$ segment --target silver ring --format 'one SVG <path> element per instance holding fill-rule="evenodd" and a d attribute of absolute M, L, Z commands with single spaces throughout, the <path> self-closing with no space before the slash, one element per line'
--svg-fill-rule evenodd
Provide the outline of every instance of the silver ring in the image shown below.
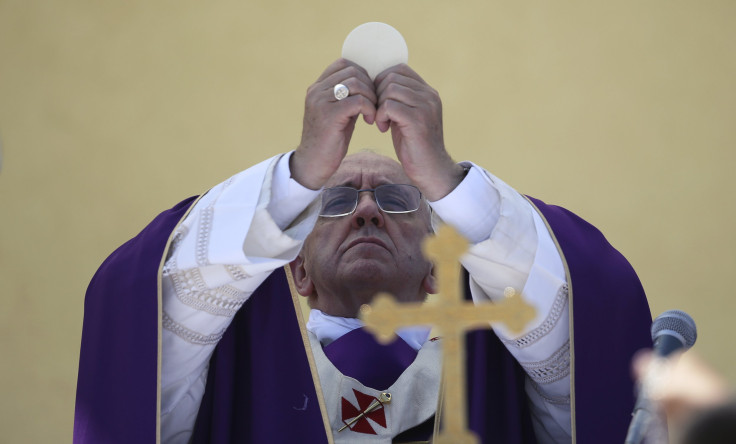
<path fill-rule="evenodd" d="M 333 92 L 335 97 L 338 101 L 343 99 L 349 96 L 349 91 L 348 87 L 343 84 L 339 83 L 339 84 L 335 85 L 333 89 Z"/>

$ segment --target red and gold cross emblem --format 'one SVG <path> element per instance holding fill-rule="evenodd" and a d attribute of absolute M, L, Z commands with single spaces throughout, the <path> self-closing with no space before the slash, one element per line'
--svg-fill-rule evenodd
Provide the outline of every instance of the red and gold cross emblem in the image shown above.
<path fill-rule="evenodd" d="M 362 393 L 355 389 L 352 389 L 359 407 L 354 406 L 351 402 L 344 397 L 341 398 L 342 420 L 345 425 L 338 432 L 348 428 L 354 432 L 368 434 L 377 434 L 370 421 L 384 428 L 387 427 L 384 407 L 384 403 L 390 402 L 391 396 L 389 393 L 381 393 L 380 398 Z"/>

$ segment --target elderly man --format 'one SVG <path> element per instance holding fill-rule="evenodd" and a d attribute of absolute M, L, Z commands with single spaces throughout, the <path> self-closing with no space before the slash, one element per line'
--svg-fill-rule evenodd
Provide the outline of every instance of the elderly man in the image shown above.
<path fill-rule="evenodd" d="M 358 309 L 378 292 L 390 292 L 401 301 L 421 301 L 436 288 L 432 265 L 421 254 L 420 243 L 432 230 L 432 217 L 452 225 L 473 244 L 462 263 L 468 272 L 468 289 L 476 303 L 497 301 L 510 286 L 537 308 L 537 318 L 517 337 L 500 328 L 469 337 L 469 423 L 483 442 L 622 442 L 634 399 L 628 368 L 632 352 L 649 345 L 648 328 L 651 319 L 644 294 L 633 270 L 594 228 L 567 211 L 524 198 L 499 179 L 474 164 L 454 162 L 443 146 L 441 102 L 437 93 L 406 64 L 388 69 L 372 81 L 363 69 L 343 59 L 333 62 L 307 91 L 302 140 L 296 151 L 260 163 L 214 187 L 193 204 L 191 199 L 162 214 L 138 236 L 111 255 L 91 282 L 86 301 L 75 425 L 75 442 L 322 442 L 411 442 L 431 439 L 438 397 L 441 340 L 430 340 L 426 327 L 398 330 L 399 340 L 381 347 L 359 328 Z M 368 151 L 345 157 L 357 117 L 391 135 L 399 163 Z M 313 308 L 305 332 L 300 332 L 281 267 L 289 264 L 295 289 Z M 391 392 L 391 401 L 363 418 L 359 414 L 382 393 Z M 306 334 L 314 356 L 307 356 L 301 335 Z M 320 407 L 317 390 L 324 394 Z"/>

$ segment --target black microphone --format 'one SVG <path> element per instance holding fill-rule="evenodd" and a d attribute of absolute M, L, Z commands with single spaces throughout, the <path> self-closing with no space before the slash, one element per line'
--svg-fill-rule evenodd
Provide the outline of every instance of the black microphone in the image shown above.
<path fill-rule="evenodd" d="M 697 336 L 695 321 L 686 313 L 679 310 L 669 310 L 659 315 L 653 322 L 651 330 L 655 359 L 665 359 L 672 353 L 681 349 L 686 350 L 695 344 Z M 648 380 L 659 377 L 655 371 L 643 378 L 639 389 L 639 393 L 632 416 L 632 420 L 626 437 L 625 444 L 640 444 L 648 430 L 653 413 L 648 394 Z"/>

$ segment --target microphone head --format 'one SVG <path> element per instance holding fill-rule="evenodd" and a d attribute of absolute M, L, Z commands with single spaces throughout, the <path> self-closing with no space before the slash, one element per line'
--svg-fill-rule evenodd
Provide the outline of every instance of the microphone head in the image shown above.
<path fill-rule="evenodd" d="M 685 312 L 678 310 L 669 310 L 659 315 L 653 322 L 651 329 L 652 341 L 656 343 L 661 338 L 668 336 L 676 338 L 681 343 L 681 347 L 687 349 L 693 346 L 697 338 L 697 332 L 694 320 Z"/>

